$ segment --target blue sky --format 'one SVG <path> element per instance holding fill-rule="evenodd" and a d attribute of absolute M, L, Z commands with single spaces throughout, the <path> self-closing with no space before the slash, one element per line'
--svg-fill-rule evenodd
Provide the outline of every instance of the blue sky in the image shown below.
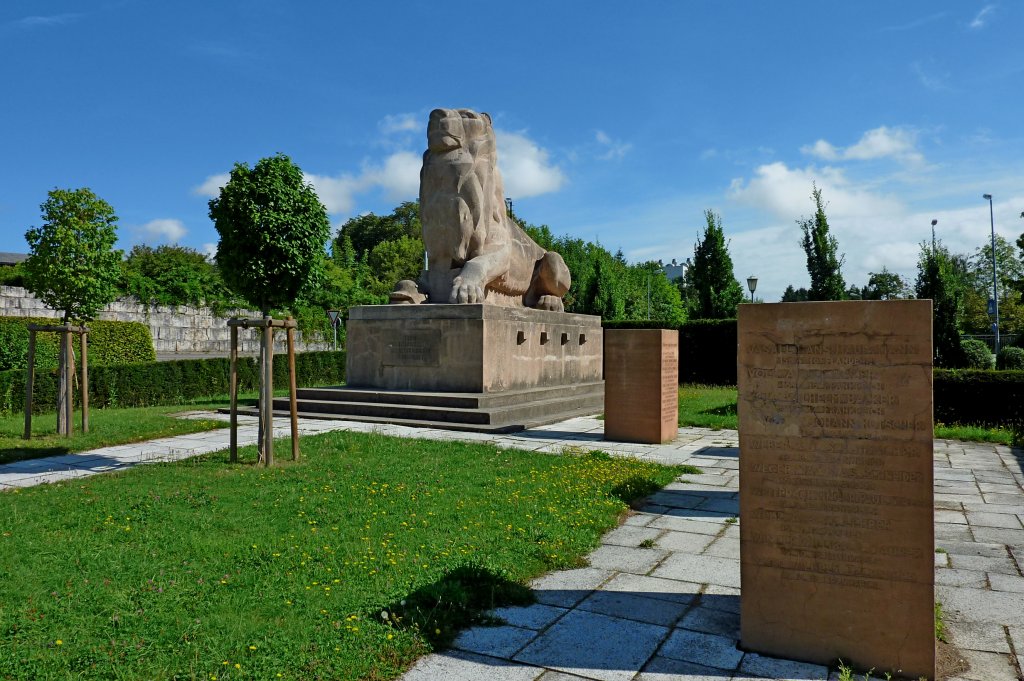
<path fill-rule="evenodd" d="M 52 187 L 90 187 L 120 215 L 120 247 L 175 242 L 204 250 L 217 241 L 206 203 L 231 165 L 281 152 L 293 157 L 317 188 L 336 228 L 354 214 L 389 212 L 398 202 L 415 198 L 428 112 L 435 107 L 467 107 L 491 113 L 499 136 L 499 161 L 518 215 L 555 232 L 598 241 L 634 260 L 690 257 L 708 208 L 721 213 L 739 278 L 759 275 L 758 295 L 776 301 L 787 284 L 808 285 L 796 220 L 811 213 L 811 182 L 823 188 L 848 283 L 861 284 L 883 265 L 912 278 L 920 241 L 930 238 L 930 220 L 938 219 L 937 233 L 954 251 L 974 251 L 990 234 L 986 193 L 994 194 L 996 232 L 1014 240 L 1024 229 L 1024 5 L 1018 1 L 785 2 L 621 2 L 585 1 L 482 3 L 93 0 L 86 1 L 5 0 L 0 6 L 0 159 L 0 250 L 24 252 L 26 228 L 40 223 L 39 207 Z"/>

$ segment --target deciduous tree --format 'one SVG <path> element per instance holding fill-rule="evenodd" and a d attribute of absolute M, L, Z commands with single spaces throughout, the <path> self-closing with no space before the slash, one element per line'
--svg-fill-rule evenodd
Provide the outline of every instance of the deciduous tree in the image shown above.
<path fill-rule="evenodd" d="M 93 319 L 100 309 L 115 299 L 121 272 L 120 265 L 122 252 L 113 248 L 116 241 L 117 217 L 110 205 L 85 187 L 77 190 L 57 189 L 51 190 L 46 201 L 41 205 L 43 225 L 29 229 L 25 235 L 31 253 L 24 263 L 26 287 L 49 307 L 63 312 L 63 323 L 68 324 L 72 320 L 86 321 Z M 57 431 L 63 434 L 71 434 L 71 405 L 67 404 L 68 386 L 72 372 L 72 358 L 66 350 L 71 344 L 62 342 L 60 346 Z"/>
<path fill-rule="evenodd" d="M 922 245 L 918 263 L 918 272 L 915 288 L 916 297 L 920 299 L 931 299 L 933 303 L 933 342 L 934 362 L 936 366 L 948 368 L 962 367 L 966 365 L 966 355 L 961 345 L 960 332 L 965 273 L 961 265 L 940 242 L 937 246 Z"/>
<path fill-rule="evenodd" d="M 812 198 L 815 204 L 815 215 L 798 221 L 803 235 L 800 243 L 806 254 L 808 271 L 810 276 L 811 284 L 809 291 L 809 299 L 816 301 L 841 300 L 846 297 L 846 284 L 840 271 L 845 257 L 837 254 L 838 248 L 837 240 L 830 232 L 821 190 L 814 185 L 812 192 Z"/>

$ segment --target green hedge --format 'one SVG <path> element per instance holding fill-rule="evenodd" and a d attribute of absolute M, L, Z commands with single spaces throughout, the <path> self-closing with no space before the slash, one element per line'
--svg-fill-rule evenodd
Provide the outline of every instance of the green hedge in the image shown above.
<path fill-rule="evenodd" d="M 229 378 L 229 360 L 225 358 L 213 358 L 126 365 L 90 366 L 89 375 L 90 407 L 132 407 L 176 404 L 199 398 L 227 394 Z M 345 352 L 304 352 L 296 355 L 297 382 L 300 387 L 343 383 L 345 374 Z M 20 413 L 24 408 L 25 370 L 0 371 L 0 414 Z M 34 387 L 33 411 L 38 413 L 56 410 L 57 373 L 55 369 L 37 370 Z M 239 362 L 239 390 L 254 391 L 258 386 L 258 359 L 242 357 Z M 277 354 L 274 358 L 274 388 L 288 388 L 287 354 Z"/>
<path fill-rule="evenodd" d="M 90 330 L 88 341 L 90 367 L 104 365 L 127 364 L 155 361 L 156 357 L 149 328 L 140 322 L 102 321 L 92 321 L 85 324 Z M 0 317 L 0 370 L 26 369 L 29 338 L 28 324 L 59 325 L 61 320 L 50 318 L 22 317 Z M 36 334 L 36 367 L 51 368 L 58 366 L 59 333 L 41 332 Z M 76 336 L 74 344 L 77 354 L 78 344 Z"/>
<path fill-rule="evenodd" d="M 679 382 L 712 385 L 737 385 L 737 355 L 738 339 L 736 319 L 716 320 L 690 320 L 679 326 L 656 320 L 628 321 L 602 321 L 604 329 L 677 329 L 679 333 Z"/>
<path fill-rule="evenodd" d="M 960 370 L 934 369 L 933 389 L 935 421 L 947 424 L 964 424 L 990 426 L 1006 426 L 1024 421 L 1024 371 Z"/>

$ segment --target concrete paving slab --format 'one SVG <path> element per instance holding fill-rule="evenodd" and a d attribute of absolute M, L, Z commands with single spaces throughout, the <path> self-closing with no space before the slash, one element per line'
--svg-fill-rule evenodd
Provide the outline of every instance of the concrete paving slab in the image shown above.
<path fill-rule="evenodd" d="M 517 661 L 604 681 L 630 681 L 663 641 L 668 631 L 666 627 L 615 618 L 596 613 L 574 610 L 557 622 L 515 657 Z"/>
<path fill-rule="evenodd" d="M 657 547 L 676 552 L 701 553 L 716 540 L 715 536 L 707 534 L 699 534 L 687 532 L 680 532 L 669 530 L 661 530 L 662 533 L 657 541 Z"/>
<path fill-rule="evenodd" d="M 1024 577 L 1009 575 L 998 573 L 989 573 L 988 577 L 991 588 L 996 591 L 1003 591 L 1020 593 L 1024 593 Z M 1024 649 L 1020 652 L 1024 657 Z"/>
<path fill-rule="evenodd" d="M 681 628 L 733 638 L 738 640 L 740 636 L 740 622 L 739 613 L 709 607 L 701 605 L 688 611 L 676 626 Z"/>
<path fill-rule="evenodd" d="M 518 606 L 498 608 L 491 611 L 491 615 L 500 619 L 512 626 L 537 630 L 541 630 L 566 613 L 567 609 L 537 603 L 527 606 Z"/>
<path fill-rule="evenodd" d="M 1004 545 L 1020 547 L 1024 547 L 1024 530 L 1017 530 L 1004 528 L 974 527 L 972 533 L 978 542 L 983 542 L 992 543 L 997 542 Z"/>
<path fill-rule="evenodd" d="M 1024 594 L 1019 593 L 990 591 L 982 589 L 966 589 L 939 585 L 935 586 L 936 599 L 943 604 L 943 611 L 950 621 L 988 622 L 1013 627 L 1024 627 Z"/>
<path fill-rule="evenodd" d="M 993 623 L 949 621 L 946 626 L 951 642 L 962 650 L 970 649 L 998 653 L 1010 653 L 1011 650 L 1002 625 Z"/>
<path fill-rule="evenodd" d="M 944 569 L 937 569 L 935 573 L 935 584 L 945 586 L 978 589 L 988 588 L 988 579 L 986 573 L 972 570 Z"/>
<path fill-rule="evenodd" d="M 1019 576 L 1016 564 L 1005 552 L 1002 557 L 972 556 L 957 554 L 950 555 L 951 564 L 954 569 L 971 570 Z"/>
<path fill-rule="evenodd" d="M 747 653 L 742 660 L 738 674 L 734 677 L 735 681 L 757 678 L 766 678 L 787 681 L 805 680 L 824 681 L 828 678 L 829 670 L 825 666 L 764 656 L 754 653 Z"/>
<path fill-rule="evenodd" d="M 1015 529 L 1020 530 L 1024 528 L 1016 514 L 1006 514 L 995 512 L 970 512 L 966 514 L 967 520 L 971 526 Z"/>
<path fill-rule="evenodd" d="M 528 643 L 539 635 L 536 630 L 506 625 L 504 626 L 476 626 L 462 632 L 454 641 L 452 647 L 459 650 L 502 658 L 511 658 Z"/>
<path fill-rule="evenodd" d="M 971 667 L 966 671 L 961 673 L 962 678 L 972 681 L 1019 681 L 1019 677 L 1007 656 L 995 653 L 971 650 L 962 650 L 963 657 Z"/>
<path fill-rule="evenodd" d="M 740 561 L 710 556 L 676 553 L 667 557 L 664 561 L 651 575 L 657 577 L 687 581 L 721 585 L 740 588 Z"/>
<path fill-rule="evenodd" d="M 671 600 L 653 598 L 637 594 L 618 591 L 610 591 L 602 589 L 593 593 L 579 604 L 577 609 L 604 614 L 610 616 L 668 627 L 676 623 L 688 606 L 688 602 L 675 602 Z"/>
<path fill-rule="evenodd" d="M 670 553 L 662 549 L 646 548 L 637 548 L 605 545 L 597 549 L 586 557 L 591 566 L 600 569 L 639 574 L 645 574 L 649 572 L 664 560 Z"/>
<path fill-rule="evenodd" d="M 602 591 L 629 593 L 649 598 L 665 600 L 683 604 L 689 604 L 697 597 L 700 592 L 702 585 L 700 584 L 627 573 L 619 573 L 601 586 Z"/>
<path fill-rule="evenodd" d="M 653 541 L 661 535 L 663 531 L 656 528 L 625 524 L 605 534 L 602 538 L 602 543 L 606 544 L 629 547 L 639 547 L 644 541 Z"/>
<path fill-rule="evenodd" d="M 547 574 L 532 581 L 530 585 L 539 603 L 567 608 L 574 606 L 613 575 L 613 571 L 590 567 L 557 572 Z"/>
<path fill-rule="evenodd" d="M 635 681 L 723 681 L 731 676 L 731 673 L 692 663 L 674 659 L 656 656 L 648 664 L 640 674 L 636 677 Z"/>
<path fill-rule="evenodd" d="M 704 550 L 704 555 L 740 560 L 740 542 L 738 538 L 724 536 L 718 538 Z"/>
<path fill-rule="evenodd" d="M 736 670 L 744 654 L 737 647 L 737 641 L 733 638 L 676 628 L 658 652 L 660 656 L 730 671 Z"/>
<path fill-rule="evenodd" d="M 429 655 L 421 659 L 402 677 L 403 681 L 479 681 L 483 679 L 490 681 L 535 681 L 545 670 L 529 665 L 510 662 L 505 660 L 458 651 L 449 651 L 442 654 Z"/>

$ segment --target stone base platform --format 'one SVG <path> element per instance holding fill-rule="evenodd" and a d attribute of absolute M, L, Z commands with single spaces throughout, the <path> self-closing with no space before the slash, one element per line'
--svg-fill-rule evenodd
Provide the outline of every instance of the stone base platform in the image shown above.
<path fill-rule="evenodd" d="M 604 385 L 602 380 L 569 386 L 551 387 L 488 393 L 425 392 L 342 387 L 301 389 L 297 391 L 299 415 L 306 418 L 339 419 L 478 432 L 499 433 L 512 432 L 556 422 L 568 418 L 599 413 L 603 408 Z M 276 398 L 273 404 L 275 415 L 283 416 L 289 414 L 288 398 Z M 240 409 L 240 413 L 256 415 L 256 408 Z"/>

